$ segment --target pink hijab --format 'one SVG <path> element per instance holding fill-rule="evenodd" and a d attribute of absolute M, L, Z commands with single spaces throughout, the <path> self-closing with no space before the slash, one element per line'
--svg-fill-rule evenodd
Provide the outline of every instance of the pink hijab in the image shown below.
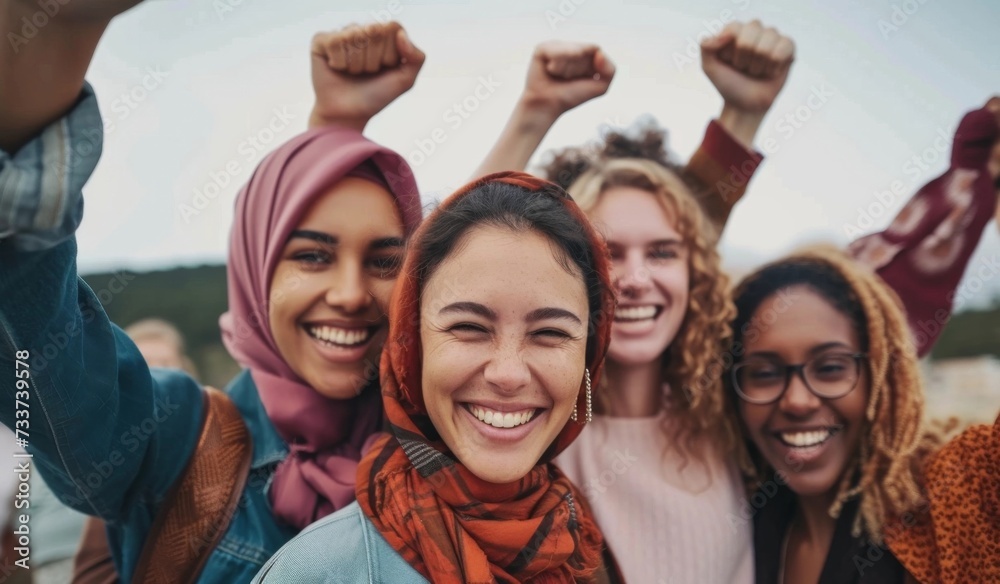
<path fill-rule="evenodd" d="M 368 140 L 357 131 L 338 128 L 321 128 L 299 135 L 272 152 L 261 162 L 236 199 L 235 218 L 230 239 L 228 269 L 228 311 L 220 319 L 224 344 L 235 360 L 250 371 L 269 419 L 290 449 L 290 455 L 278 466 L 268 495 L 276 518 L 300 529 L 350 503 L 354 498 L 357 465 L 364 443 L 381 425 L 381 402 L 379 392 L 369 389 L 353 400 L 336 400 L 323 397 L 299 378 L 280 356 L 268 324 L 268 300 L 270 280 L 285 243 L 315 199 L 343 177 L 356 176 L 384 186 L 395 196 L 408 236 L 421 220 L 420 198 L 412 172 L 401 156 Z"/>

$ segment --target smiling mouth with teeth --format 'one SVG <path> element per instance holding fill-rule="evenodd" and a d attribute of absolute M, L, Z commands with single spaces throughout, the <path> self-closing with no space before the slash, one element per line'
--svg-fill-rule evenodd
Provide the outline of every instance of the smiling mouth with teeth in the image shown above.
<path fill-rule="evenodd" d="M 363 344 L 371 338 L 375 330 L 374 328 L 352 329 L 346 329 L 337 327 L 323 326 L 310 326 L 305 329 L 310 336 L 326 344 L 340 346 L 350 347 Z"/>
<path fill-rule="evenodd" d="M 615 312 L 614 320 L 624 322 L 636 321 L 654 319 L 659 315 L 662 309 L 658 306 L 650 305 L 648 306 L 640 306 L 618 307 Z"/>
<path fill-rule="evenodd" d="M 840 427 L 830 427 L 811 431 L 789 432 L 779 432 L 774 435 L 785 445 L 794 448 L 810 448 L 819 446 L 826 442 L 840 431 Z"/>
<path fill-rule="evenodd" d="M 524 410 L 517 412 L 500 412 L 479 406 L 467 404 L 466 407 L 470 413 L 483 423 L 498 428 L 513 428 L 528 423 L 534 416 L 537 410 L 533 409 Z"/>

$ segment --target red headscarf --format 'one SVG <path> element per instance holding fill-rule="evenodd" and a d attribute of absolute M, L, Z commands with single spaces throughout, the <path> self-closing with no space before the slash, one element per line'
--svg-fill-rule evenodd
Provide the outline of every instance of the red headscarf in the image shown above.
<path fill-rule="evenodd" d="M 568 422 L 538 463 L 523 479 L 507 484 L 491 484 L 476 477 L 451 454 L 443 442 L 426 437 L 432 427 L 424 405 L 421 386 L 422 354 L 419 331 L 419 286 L 415 272 L 422 259 L 416 243 L 406 259 L 390 308 L 390 338 L 383 353 L 381 369 L 383 400 L 393 434 L 382 438 L 365 456 L 358 467 L 357 498 L 362 509 L 396 551 L 426 577 L 435 582 L 564 582 L 590 578 L 601 565 L 602 537 L 580 491 L 549 461 L 570 444 L 584 427 L 580 423 Z M 530 175 L 509 172 L 490 175 L 468 185 L 447 200 L 416 234 L 416 242 L 447 208 L 476 188 L 494 181 L 512 184 L 532 191 L 524 196 L 555 197 L 572 214 L 590 241 L 594 266 L 603 288 L 595 334 L 588 345 L 587 364 L 593 379 L 600 379 L 602 363 L 610 340 L 611 317 L 615 301 L 610 278 L 610 261 L 606 247 L 581 210 L 559 187 Z M 584 420 L 585 400 L 582 386 L 577 403 L 578 419 Z"/>
<path fill-rule="evenodd" d="M 419 194 L 411 171 L 401 156 L 365 139 L 358 131 L 336 128 L 322 128 L 303 133 L 278 148 L 260 163 L 250 181 L 239 193 L 230 241 L 228 267 L 228 311 L 220 320 L 225 346 L 237 362 L 249 368 L 267 415 L 292 452 L 278 467 L 269 494 L 275 517 L 300 529 L 352 501 L 357 464 L 365 440 L 379 430 L 381 418 L 377 392 L 368 390 L 352 400 L 337 400 L 323 397 L 296 375 L 280 355 L 268 323 L 270 281 L 285 244 L 312 203 L 338 181 L 347 176 L 356 176 L 383 185 L 395 196 L 407 234 L 419 224 L 421 213 Z"/>

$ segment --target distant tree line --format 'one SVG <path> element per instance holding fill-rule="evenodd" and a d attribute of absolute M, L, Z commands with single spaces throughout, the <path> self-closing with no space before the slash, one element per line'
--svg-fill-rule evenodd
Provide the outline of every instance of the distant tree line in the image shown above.
<path fill-rule="evenodd" d="M 225 265 L 206 265 L 192 268 L 180 268 L 142 273 L 125 271 L 87 275 L 83 277 L 98 294 L 110 319 L 122 328 L 142 318 L 157 317 L 173 323 L 185 336 L 188 352 L 200 372 L 202 381 L 218 387 L 224 386 L 238 369 L 222 345 L 218 321 L 227 306 Z M 932 360 L 985 355 L 1000 356 L 1000 298 L 996 298 L 989 309 L 964 311 L 951 319 L 931 355 Z"/>

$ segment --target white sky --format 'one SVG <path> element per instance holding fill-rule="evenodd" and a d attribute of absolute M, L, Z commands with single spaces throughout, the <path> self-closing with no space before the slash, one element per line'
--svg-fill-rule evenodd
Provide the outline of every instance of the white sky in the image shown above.
<path fill-rule="evenodd" d="M 860 226 L 865 232 L 884 227 L 915 189 L 947 167 L 947 153 L 933 149 L 939 130 L 950 135 L 961 115 L 1000 91 L 999 3 L 985 0 L 676 0 L 668 2 L 593 0 L 512 0 L 485 2 L 430 0 L 327 1 L 313 0 L 149 0 L 113 23 L 100 46 L 89 75 L 110 125 L 102 161 L 86 190 L 86 218 L 79 232 L 80 266 L 84 272 L 117 268 L 144 269 L 224 261 L 234 196 L 264 154 L 305 128 L 312 97 L 308 72 L 308 46 L 312 33 L 370 21 L 392 9 L 428 58 L 414 88 L 375 119 L 366 132 L 373 139 L 401 152 L 412 162 L 426 202 L 463 185 L 496 138 L 521 90 L 530 53 L 537 42 L 552 38 L 597 42 L 615 62 L 619 70 L 608 94 L 565 115 L 549 134 L 538 152 L 591 140 L 601 124 L 626 125 L 647 112 L 669 129 L 671 150 L 686 158 L 696 146 L 709 119 L 717 114 L 722 104 L 697 63 L 683 63 L 685 52 L 713 20 L 758 18 L 792 36 L 799 48 L 788 84 L 758 134 L 760 149 L 772 137 L 772 149 L 726 231 L 722 250 L 729 266 L 740 271 L 808 241 L 848 242 L 845 225 Z M 459 126 L 449 109 L 473 94 L 483 77 L 498 86 Z M 897 179 L 906 189 L 870 224 L 859 221 L 859 214 Z M 1000 253 L 998 229 L 991 224 L 972 264 L 972 272 Z M 180 209 L 213 182 L 225 183 L 198 215 L 185 219 Z M 982 289 L 974 305 L 1000 292 L 1000 273 L 970 284 Z M 439 127 L 447 138 L 431 155 L 410 154 Z M 830 95 L 816 110 L 808 109 L 808 97 L 816 91 Z M 782 119 L 797 111 L 808 120 L 795 127 Z M 928 159 L 922 170 L 910 160 L 915 156 Z M 149 70 L 166 74 L 156 82 Z"/>

